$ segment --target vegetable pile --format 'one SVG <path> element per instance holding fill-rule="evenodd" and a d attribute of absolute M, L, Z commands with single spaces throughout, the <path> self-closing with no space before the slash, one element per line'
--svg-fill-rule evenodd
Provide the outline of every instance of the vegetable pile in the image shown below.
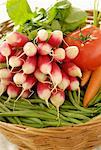
<path fill-rule="evenodd" d="M 81 77 L 82 75 L 80 68 L 75 65 L 72 61 L 78 54 L 79 53 L 79 49 L 75 46 L 69 46 L 65 49 L 61 48 L 63 47 L 59 47 L 62 43 L 63 39 L 63 35 L 62 31 L 58 30 L 56 30 L 50 33 L 50 36 L 47 31 L 48 30 L 42 29 L 38 31 L 37 35 L 34 40 L 34 42 L 30 42 L 28 38 L 24 35 L 20 33 L 16 32 L 12 32 L 6 37 L 6 41 L 3 42 L 0 47 L 0 52 L 1 56 L 5 58 L 2 63 L 6 63 L 7 67 L 5 68 L 0 69 L 1 91 L 0 96 L 6 91 L 8 96 L 8 100 L 7 101 L 12 98 L 16 98 L 16 102 L 20 97 L 29 98 L 32 92 L 32 88 L 36 85 L 37 93 L 39 97 L 40 98 L 46 101 L 47 106 L 49 106 L 48 102 L 49 98 L 52 103 L 57 109 L 58 113 L 58 118 L 59 116 L 59 107 L 64 103 L 65 97 L 65 93 L 64 93 L 66 89 L 74 91 L 75 90 L 79 90 L 79 82 L 77 78 L 75 77 Z"/>
<path fill-rule="evenodd" d="M 101 76 L 101 59 L 98 59 L 101 57 L 100 44 L 101 30 L 94 26 L 84 28 L 80 29 L 85 23 L 87 16 L 86 12 L 72 6 L 68 0 L 62 0 L 58 1 L 52 6 L 51 6 L 46 10 L 43 8 L 39 9 L 37 8 L 33 13 L 31 10 L 26 0 L 19 1 L 17 0 L 7 0 L 7 8 L 8 14 L 15 24 L 14 30 L 6 35 L 2 41 L 0 45 L 0 120 L 6 122 L 15 123 L 38 128 L 42 127 L 63 126 L 71 125 L 76 124 L 82 124 L 88 121 L 97 116 L 101 113 Z M 23 5 L 23 9 L 19 6 Z M 96 57 L 96 62 L 93 61 Z M 94 83 L 94 88 L 91 88 Z M 84 59 L 88 57 L 88 60 Z M 85 107 L 90 106 L 87 108 L 83 108 Z M 90 82 L 88 83 L 89 78 Z"/>

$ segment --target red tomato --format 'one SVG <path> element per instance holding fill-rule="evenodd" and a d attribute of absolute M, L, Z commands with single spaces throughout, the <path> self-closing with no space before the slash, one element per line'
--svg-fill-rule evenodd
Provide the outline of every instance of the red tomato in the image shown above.
<path fill-rule="evenodd" d="M 65 37 L 65 41 L 71 46 L 72 45 L 74 45 L 78 47 L 80 51 L 78 55 L 73 61 L 73 62 L 83 70 L 94 70 L 99 66 L 101 65 L 101 30 L 98 28 L 94 26 L 88 26 L 90 27 L 86 27 L 81 30 L 81 31 L 79 30 L 70 34 Z M 88 34 L 88 39 L 83 39 L 87 37 Z"/>

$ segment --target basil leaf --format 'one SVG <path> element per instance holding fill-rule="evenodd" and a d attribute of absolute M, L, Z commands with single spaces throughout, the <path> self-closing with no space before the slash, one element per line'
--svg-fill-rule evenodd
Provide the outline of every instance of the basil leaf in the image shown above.
<path fill-rule="evenodd" d="M 6 6 L 9 17 L 10 17 L 17 26 L 17 24 L 21 24 L 25 23 L 25 22 L 33 17 L 33 14 L 30 8 L 28 2 L 27 4 L 27 0 L 7 0 Z"/>

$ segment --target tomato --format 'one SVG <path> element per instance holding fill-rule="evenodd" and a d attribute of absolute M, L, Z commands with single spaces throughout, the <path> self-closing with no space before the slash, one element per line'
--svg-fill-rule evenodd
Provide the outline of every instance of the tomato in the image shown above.
<path fill-rule="evenodd" d="M 65 40 L 67 44 L 68 43 L 69 46 L 74 45 L 78 47 L 80 51 L 78 55 L 73 61 L 73 62 L 83 70 L 94 70 L 99 66 L 101 65 L 101 30 L 98 28 L 94 26 L 88 26 L 90 27 L 86 27 L 82 29 L 80 30 L 82 31 L 79 30 L 67 35 L 64 40 Z"/>

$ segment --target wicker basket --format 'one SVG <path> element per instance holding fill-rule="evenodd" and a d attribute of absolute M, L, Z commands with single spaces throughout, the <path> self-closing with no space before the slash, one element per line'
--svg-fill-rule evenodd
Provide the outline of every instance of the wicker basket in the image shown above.
<path fill-rule="evenodd" d="M 97 116 L 99 117 L 93 118 L 90 122 L 83 124 L 85 125 L 78 125 L 66 127 L 49 128 L 39 129 L 23 126 L 10 124 L 2 122 L 0 122 L 0 132 L 4 134 L 10 141 L 18 145 L 20 150 L 88 150 L 92 149 L 96 146 L 100 145 L 101 143 L 101 116 Z M 13 25 L 11 21 L 7 21 L 1 25 L 0 34 L 2 38 L 2 34 L 6 33 L 7 31 L 11 30 Z M 93 18 L 92 11 L 87 11 L 88 13 L 88 17 L 87 24 L 91 24 L 93 20 Z"/>

